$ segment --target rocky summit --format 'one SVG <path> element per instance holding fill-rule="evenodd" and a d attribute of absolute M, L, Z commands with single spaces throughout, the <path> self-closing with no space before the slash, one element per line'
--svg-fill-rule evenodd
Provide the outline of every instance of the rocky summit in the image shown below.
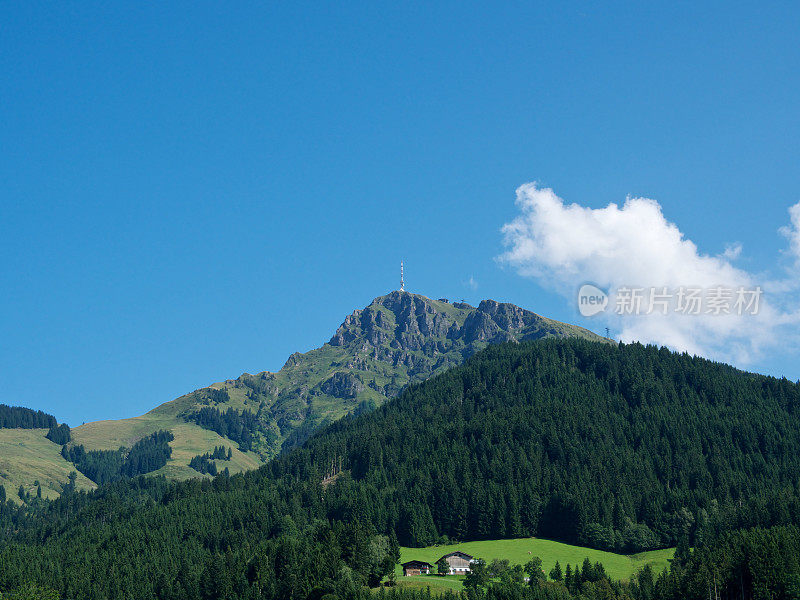
<path fill-rule="evenodd" d="M 465 303 L 450 303 L 443 299 L 438 301 L 419 295 L 397 291 L 376 299 L 368 306 L 349 315 L 331 339 L 328 345 L 348 349 L 361 358 L 361 362 L 349 365 L 354 368 L 368 358 L 390 364 L 394 367 L 404 369 L 409 382 L 418 378 L 425 379 L 442 367 L 458 363 L 489 343 L 531 340 L 547 337 L 581 337 L 589 339 L 603 339 L 588 330 L 550 320 L 514 305 L 490 300 L 483 300 L 477 308 Z M 386 389 L 387 395 L 393 395 L 397 390 Z"/>
<path fill-rule="evenodd" d="M 318 427 L 350 413 L 372 409 L 395 396 L 409 384 L 421 381 L 458 364 L 489 344 L 555 337 L 576 337 L 599 341 L 605 340 L 588 330 L 549 319 L 511 304 L 485 300 L 475 307 L 465 303 L 436 300 L 408 292 L 396 291 L 374 299 L 366 308 L 357 310 L 347 317 L 328 342 L 319 348 L 303 354 L 293 353 L 278 373 L 246 374 L 237 379 L 213 386 L 226 392 L 234 409 L 252 409 L 258 416 L 259 430 L 255 435 L 253 449 L 264 458 L 302 442 Z M 193 393 L 200 398 L 183 415 L 189 419 L 206 401 L 201 391 Z"/>
<path fill-rule="evenodd" d="M 143 436 L 162 429 L 172 431 L 174 455 L 161 473 L 171 477 L 184 478 L 198 475 L 188 465 L 189 457 L 214 450 L 217 444 L 233 445 L 234 459 L 230 466 L 234 471 L 249 469 L 306 440 L 317 429 L 347 415 L 373 410 L 409 386 L 458 365 L 489 344 L 557 337 L 575 337 L 598 341 L 609 341 L 585 329 L 555 321 L 511 304 L 485 300 L 476 307 L 465 303 L 431 299 L 418 294 L 396 291 L 380 297 L 346 317 L 327 344 L 308 352 L 292 354 L 279 371 L 245 374 L 189 393 L 134 419 L 90 423 L 75 429 L 76 439 L 90 449 L 111 449 L 130 445 Z"/>

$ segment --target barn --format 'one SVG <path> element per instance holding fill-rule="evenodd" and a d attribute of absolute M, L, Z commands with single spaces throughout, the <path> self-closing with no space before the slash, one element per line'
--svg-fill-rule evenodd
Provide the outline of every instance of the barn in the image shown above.
<path fill-rule="evenodd" d="M 463 574 L 469 572 L 471 563 L 474 561 L 474 557 L 463 552 L 457 551 L 442 556 L 437 562 L 437 565 L 440 561 L 445 560 L 449 566 L 449 574 Z"/>
<path fill-rule="evenodd" d="M 411 576 L 416 575 L 429 574 L 432 568 L 432 564 L 422 561 L 416 560 L 412 560 L 402 564 L 404 576 Z"/>

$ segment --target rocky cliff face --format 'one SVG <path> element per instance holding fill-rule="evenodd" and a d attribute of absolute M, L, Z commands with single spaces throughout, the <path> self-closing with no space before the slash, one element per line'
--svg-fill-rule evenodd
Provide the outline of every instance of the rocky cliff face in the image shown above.
<path fill-rule="evenodd" d="M 335 347 L 359 347 L 363 351 L 376 350 L 379 358 L 388 354 L 380 350 L 398 350 L 402 353 L 419 352 L 427 356 L 450 352 L 456 349 L 469 355 L 476 345 L 552 337 L 572 336 L 598 340 L 603 339 L 587 330 L 553 321 L 511 304 L 485 300 L 476 308 L 464 303 L 451 304 L 404 292 L 393 292 L 389 295 L 377 298 L 365 309 L 358 310 L 347 317 L 328 344 Z M 387 353 L 394 357 L 398 353 Z"/>
<path fill-rule="evenodd" d="M 364 386 L 359 376 L 344 372 L 336 372 L 328 379 L 323 382 L 320 386 L 320 390 L 324 393 L 334 397 L 345 399 L 357 397 L 358 393 L 364 390 Z"/>
<path fill-rule="evenodd" d="M 265 459 L 280 450 L 302 442 L 319 426 L 357 410 L 378 406 L 410 384 L 421 381 L 458 364 L 489 344 L 553 337 L 578 337 L 600 341 L 601 337 L 587 330 L 548 319 L 514 305 L 485 299 L 476 307 L 463 303 L 451 303 L 406 292 L 397 291 L 377 298 L 366 307 L 348 315 L 327 344 L 304 354 L 293 353 L 279 372 L 248 375 L 217 385 L 228 392 L 232 409 L 258 411 L 260 431 L 256 432 L 257 448 Z"/>
<path fill-rule="evenodd" d="M 375 299 L 369 306 L 348 316 L 331 339 L 329 345 L 342 347 L 358 341 L 376 347 L 381 346 L 412 351 L 422 350 L 434 338 L 447 338 L 459 330 L 458 323 L 463 322 L 464 309 L 445 311 L 435 305 L 445 304 L 422 297 L 402 292 L 394 292 L 386 296 Z"/>

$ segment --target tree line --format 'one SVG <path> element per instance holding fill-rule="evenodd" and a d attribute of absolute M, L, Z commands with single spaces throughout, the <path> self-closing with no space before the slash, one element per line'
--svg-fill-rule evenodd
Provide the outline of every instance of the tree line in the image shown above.
<path fill-rule="evenodd" d="M 248 409 L 239 412 L 231 408 L 224 411 L 211 407 L 205 406 L 187 416 L 185 420 L 195 422 L 200 426 L 215 432 L 238 443 L 240 448 L 244 453 L 253 449 L 254 435 L 260 428 L 260 422 L 257 415 Z"/>
<path fill-rule="evenodd" d="M 57 426 L 58 424 L 55 417 L 42 411 L 19 407 L 14 407 L 3 404 L 0 404 L 0 429 L 9 428 L 36 429 L 49 429 Z"/>
<path fill-rule="evenodd" d="M 232 448 L 226 450 L 224 446 L 216 446 L 213 452 L 195 456 L 189 462 L 190 467 L 203 474 L 209 474 L 215 477 L 218 473 L 218 469 L 215 460 L 230 461 L 232 457 Z M 225 466 L 225 471 L 229 468 Z"/>
<path fill-rule="evenodd" d="M 329 528 L 320 523 L 302 536 L 289 518 L 282 520 L 279 539 L 258 545 L 242 575 L 233 549 L 215 554 L 194 572 L 197 580 L 186 586 L 173 583 L 166 589 L 158 589 L 155 597 L 235 600 L 239 598 L 310 598 L 316 600 L 431 600 L 435 597 L 448 600 L 666 600 L 791 600 L 800 596 L 800 529 L 793 527 L 758 528 L 728 532 L 713 544 L 705 544 L 694 551 L 676 556 L 669 568 L 658 575 L 647 565 L 627 581 L 613 581 L 599 562 L 591 563 L 587 557 L 581 564 L 561 566 L 558 562 L 548 575 L 543 572 L 541 559 L 535 556 L 526 565 L 511 565 L 508 560 L 475 561 L 463 581 L 464 591 L 432 595 L 430 590 L 398 589 L 394 569 L 400 553 L 395 538 L 367 535 L 355 525 L 339 525 Z M 6 600 L 59 599 L 64 594 L 52 585 L 31 580 L 0 594 Z M 95 593 L 116 587 L 94 585 Z M 187 584 L 189 579 L 182 573 L 177 580 Z M 142 591 L 155 588 L 142 581 Z M 379 587 L 377 594 L 369 589 Z M 169 584 L 164 579 L 158 585 Z"/>
<path fill-rule="evenodd" d="M 98 450 L 86 451 L 83 445 L 63 446 L 61 453 L 64 458 L 75 465 L 78 470 L 96 483 L 100 484 L 115 481 L 125 477 L 131 477 L 152 472 L 166 465 L 167 461 L 171 456 L 172 450 L 168 443 L 174 439 L 172 432 L 160 430 L 138 441 L 129 449 L 121 447 L 117 450 Z"/>
<path fill-rule="evenodd" d="M 24 407 L 16 407 L 0 404 L 0 429 L 11 429 L 15 428 L 26 429 L 49 429 L 45 437 L 59 445 L 67 444 L 71 438 L 71 430 L 67 424 L 59 424 L 54 416 L 39 410 L 35 411 Z"/>

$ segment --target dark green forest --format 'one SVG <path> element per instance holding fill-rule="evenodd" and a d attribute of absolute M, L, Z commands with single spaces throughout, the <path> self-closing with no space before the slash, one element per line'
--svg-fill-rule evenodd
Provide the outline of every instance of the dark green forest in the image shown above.
<path fill-rule="evenodd" d="M 608 550 L 635 551 L 675 545 L 684 535 L 693 537 L 709 521 L 709 515 L 765 493 L 782 491 L 796 496 L 800 482 L 800 386 L 792 382 L 745 373 L 720 364 L 638 344 L 614 347 L 580 341 L 542 341 L 538 343 L 490 347 L 463 366 L 410 390 L 369 416 L 340 421 L 309 441 L 306 447 L 275 462 L 272 470 L 283 468 L 303 478 L 316 466 L 335 458 L 343 460 L 359 494 L 369 494 L 374 513 L 369 518 L 384 530 L 395 530 L 403 545 L 427 545 L 442 539 L 486 539 L 537 535 Z"/>
<path fill-rule="evenodd" d="M 86 451 L 82 445 L 72 446 L 63 446 L 61 454 L 67 460 L 75 464 L 77 469 L 91 480 L 101 484 L 152 472 L 164 466 L 171 455 L 172 450 L 168 443 L 174 439 L 173 433 L 163 430 L 154 433 L 138 441 L 129 449 L 121 447 L 117 450 L 102 450 Z"/>
<path fill-rule="evenodd" d="M 35 411 L 24 407 L 16 407 L 0 404 L 0 429 L 34 429 L 47 428 L 48 432 L 45 437 L 59 445 L 67 444 L 71 438 L 71 430 L 67 424 L 59 424 L 54 416 L 39 410 Z"/>
<path fill-rule="evenodd" d="M 394 568 L 398 545 L 535 535 L 601 548 L 635 550 L 678 545 L 671 571 L 657 577 L 645 570 L 629 583 L 610 582 L 598 567 L 570 569 L 570 576 L 521 578 L 519 568 L 491 574 L 467 589 L 467 599 L 608 598 L 659 599 L 708 598 L 711 584 L 718 598 L 793 598 L 798 592 L 800 526 L 800 385 L 788 381 L 741 372 L 725 365 L 638 344 L 613 346 L 575 340 L 495 345 L 479 353 L 462 366 L 413 387 L 379 409 L 337 422 L 255 472 L 171 484 L 162 478 L 124 478 L 88 494 L 68 489 L 57 501 L 31 499 L 24 507 L 5 502 L 0 512 L 0 591 L 41 585 L 66 598 L 364 598 Z M 424 592 L 389 590 L 380 593 L 397 600 L 426 597 Z M 333 463 L 342 469 L 322 484 Z"/>
<path fill-rule="evenodd" d="M 21 407 L 14 407 L 3 404 L 0 404 L 0 429 L 7 428 L 20 428 L 25 429 L 52 428 L 58 425 L 56 418 L 53 416 L 43 412 Z"/>
<path fill-rule="evenodd" d="M 66 424 L 62 424 L 58 425 L 52 425 L 46 435 L 46 438 L 59 445 L 64 445 L 71 441 L 71 432 L 70 427 Z"/>
<path fill-rule="evenodd" d="M 215 476 L 218 474 L 218 468 L 214 460 L 230 461 L 232 456 L 232 451 L 230 447 L 226 450 L 224 446 L 216 446 L 213 452 L 195 456 L 190 461 L 189 466 L 200 473 Z"/>
<path fill-rule="evenodd" d="M 254 435 L 262 426 L 256 413 L 246 410 L 239 412 L 231 408 L 225 411 L 210 407 L 203 407 L 196 412 L 184 417 L 189 421 L 195 422 L 202 427 L 213 431 L 238 443 L 241 450 L 246 452 L 252 450 Z M 211 390 L 216 393 L 220 390 Z"/>

